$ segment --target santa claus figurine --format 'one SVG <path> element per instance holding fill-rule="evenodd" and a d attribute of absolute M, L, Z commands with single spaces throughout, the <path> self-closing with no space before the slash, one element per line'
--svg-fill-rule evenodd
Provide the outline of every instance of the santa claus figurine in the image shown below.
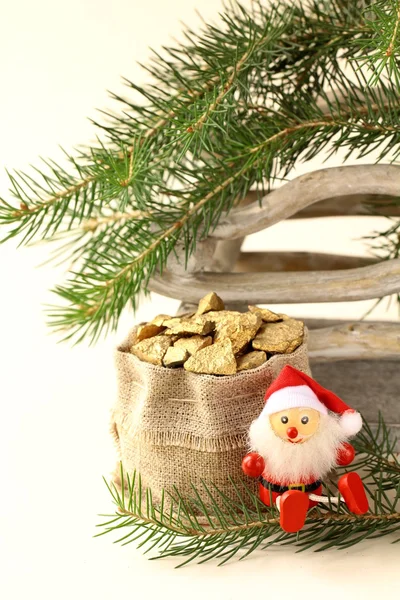
<path fill-rule="evenodd" d="M 290 366 L 285 366 L 277 378 L 268 389 L 265 396 L 265 406 L 259 417 L 250 425 L 249 438 L 252 451 L 243 458 L 242 467 L 245 474 L 260 480 L 259 488 L 260 498 L 267 506 L 275 504 L 280 512 L 280 525 L 286 532 L 297 532 L 303 527 L 308 509 L 320 502 L 339 502 L 339 497 L 329 498 L 322 496 L 322 480 L 337 465 L 348 465 L 354 460 L 354 448 L 345 440 L 359 432 L 362 426 L 361 415 L 350 408 L 334 393 L 324 388 L 309 376 Z M 351 512 L 360 515 L 368 511 L 368 502 L 362 482 L 357 473 L 349 472 L 339 477 L 338 488 L 342 498 Z"/>

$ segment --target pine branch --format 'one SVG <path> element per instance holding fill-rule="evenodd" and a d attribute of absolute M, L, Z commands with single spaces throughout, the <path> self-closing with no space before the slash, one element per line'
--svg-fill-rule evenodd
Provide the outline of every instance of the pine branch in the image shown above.
<path fill-rule="evenodd" d="M 281 169 L 291 167 L 301 153 L 308 149 L 307 160 L 340 133 L 339 142 L 333 142 L 334 147 L 350 145 L 361 154 L 382 136 L 390 132 L 397 147 L 400 141 L 400 128 L 382 120 L 387 115 L 393 91 L 385 87 L 385 96 L 388 100 L 382 105 L 377 105 L 375 96 L 364 95 L 361 88 L 354 87 L 350 92 L 343 90 L 345 110 L 326 96 L 326 103 L 331 112 L 322 114 L 317 105 L 310 103 L 302 116 L 293 114 L 293 109 L 282 102 L 279 114 L 272 110 L 268 117 L 258 112 L 245 138 L 242 129 L 232 127 L 232 140 L 224 135 L 225 152 L 229 152 L 229 164 L 211 162 L 209 167 L 210 175 L 204 182 L 205 163 L 195 190 L 191 191 L 187 201 L 183 198 L 173 209 L 160 227 L 161 213 L 145 211 L 146 217 L 131 224 L 124 216 L 124 224 L 111 233 L 106 243 L 102 236 L 100 248 L 91 248 L 90 261 L 85 264 L 85 271 L 77 274 L 68 286 L 58 287 L 56 292 L 73 305 L 67 314 L 62 308 L 63 315 L 60 320 L 58 309 L 52 314 L 55 324 L 62 329 L 66 327 L 84 336 L 88 333 L 94 340 L 112 318 L 118 318 L 123 308 L 147 282 L 156 269 L 162 270 L 176 242 L 186 236 L 188 255 L 195 249 L 195 236 L 188 238 L 192 231 L 201 231 L 200 237 L 205 237 L 217 222 L 216 204 L 222 209 L 228 209 L 233 199 L 244 195 L 252 181 L 272 180 Z M 112 252 L 113 262 L 107 264 L 105 257 Z M 136 238 L 146 232 L 146 242 Z M 189 168 L 188 177 L 196 177 Z M 261 139 L 265 136 L 264 140 L 255 144 L 255 138 Z M 312 140 L 315 150 L 310 150 L 309 145 Z M 114 300 L 117 296 L 119 304 L 117 308 Z M 240 153 L 235 149 L 240 143 Z M 107 220 L 116 222 L 117 218 Z"/>
<path fill-rule="evenodd" d="M 372 73 L 368 83 L 375 86 L 379 81 L 383 73 L 390 79 L 393 78 L 396 82 L 398 88 L 400 85 L 400 60 L 399 56 L 400 50 L 400 4 L 398 0 L 378 0 L 378 1 L 370 3 L 364 12 L 365 23 L 366 29 L 373 33 L 372 35 L 358 39 L 355 43 L 363 53 L 361 64 L 366 64 Z"/>
<path fill-rule="evenodd" d="M 366 423 L 363 431 L 356 439 L 357 451 L 362 453 L 355 467 L 362 469 L 364 483 L 374 508 L 369 513 L 359 516 L 350 513 L 343 502 L 336 507 L 320 505 L 309 512 L 305 528 L 298 534 L 288 534 L 280 530 L 278 513 L 274 507 L 266 507 L 254 493 L 241 484 L 231 481 L 232 493 L 229 497 L 214 485 L 208 487 L 204 481 L 201 489 L 193 487 L 193 499 L 184 499 L 176 488 L 173 493 L 164 490 L 160 504 L 153 503 L 149 490 L 145 491 L 139 475 L 128 476 L 121 467 L 121 489 L 113 483 L 107 485 L 116 506 L 115 515 L 105 515 L 110 519 L 98 526 L 103 530 L 98 535 L 112 532 L 122 534 L 117 541 L 125 545 L 141 539 L 140 547 L 148 546 L 146 552 L 158 548 L 158 559 L 167 556 L 185 557 L 180 566 L 198 558 L 200 563 L 216 558 L 222 564 L 239 554 L 242 559 L 259 547 L 265 548 L 275 544 L 293 544 L 302 550 L 312 548 L 319 550 L 335 547 L 342 548 L 349 547 L 365 539 L 393 534 L 400 529 L 400 464 L 394 449 L 396 442 L 380 416 L 378 431 L 374 434 Z M 326 494 L 335 493 L 327 487 Z"/>
<path fill-rule="evenodd" d="M 129 303 L 135 308 L 141 291 L 145 292 L 150 276 L 165 269 L 168 257 L 181 242 L 187 259 L 195 249 L 197 241 L 205 237 L 225 214 L 252 188 L 263 194 L 278 179 L 285 178 L 298 161 L 309 160 L 325 149 L 331 153 L 345 146 L 349 156 L 363 157 L 379 146 L 381 160 L 393 160 L 400 154 L 399 83 L 382 76 L 376 88 L 370 86 L 359 68 L 367 61 L 381 60 L 374 50 L 382 41 L 377 30 L 380 12 L 364 1 L 330 0 L 288 3 L 278 0 L 271 3 L 255 2 L 250 13 L 236 3 L 221 15 L 221 25 L 206 24 L 200 33 L 185 31 L 186 44 L 165 49 L 146 66 L 154 81 L 145 88 L 127 80 L 133 99 L 113 95 L 123 109 L 100 125 L 107 139 L 71 158 L 73 173 L 49 161 L 48 171 L 39 169 L 34 175 L 19 173 L 10 176 L 15 202 L 0 202 L 0 223 L 6 227 L 3 241 L 17 236 L 22 244 L 40 238 L 56 242 L 55 259 L 69 260 L 71 265 L 66 284 L 55 286 L 62 305 L 51 310 L 51 322 L 67 336 L 80 340 L 88 335 L 95 340 L 105 329 L 114 328 L 123 309 Z M 382 16 L 391 63 L 397 64 L 398 28 L 393 20 L 393 1 Z M 386 244 L 397 236 L 384 233 L 377 241 L 385 258 L 397 251 Z"/>

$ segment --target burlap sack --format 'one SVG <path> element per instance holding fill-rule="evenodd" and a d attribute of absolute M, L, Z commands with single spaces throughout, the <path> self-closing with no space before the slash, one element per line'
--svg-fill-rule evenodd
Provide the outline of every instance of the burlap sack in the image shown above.
<path fill-rule="evenodd" d="M 190 483 L 202 489 L 201 480 L 212 482 L 227 495 L 232 496 L 232 486 L 227 477 L 237 480 L 242 479 L 241 461 L 247 450 L 247 434 L 250 424 L 262 410 L 265 391 L 286 364 L 290 364 L 298 369 L 310 374 L 307 350 L 307 334 L 306 330 L 303 344 L 291 354 L 274 356 L 263 365 L 255 369 L 228 376 L 199 375 L 180 369 L 168 369 L 143 362 L 128 352 L 132 344 L 133 334 L 117 349 L 116 355 L 119 389 L 118 399 L 112 415 L 112 431 L 125 472 L 132 474 L 135 470 L 141 474 L 143 486 L 151 489 L 154 502 L 160 501 L 162 488 L 172 492 L 174 485 L 185 498 L 194 497 Z M 246 485 L 252 485 L 247 477 Z"/>

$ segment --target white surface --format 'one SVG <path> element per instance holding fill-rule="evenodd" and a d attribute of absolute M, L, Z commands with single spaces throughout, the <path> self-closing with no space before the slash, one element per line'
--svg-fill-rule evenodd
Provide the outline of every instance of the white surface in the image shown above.
<path fill-rule="evenodd" d="M 111 504 L 101 476 L 110 472 L 115 458 L 108 432 L 109 411 L 116 393 L 112 351 L 117 339 L 121 338 L 134 321 L 131 315 L 125 314 L 118 333 L 93 348 L 60 346 L 44 325 L 43 303 L 55 301 L 47 291 L 63 274 L 52 267 L 34 268 L 46 257 L 46 248 L 15 250 L 11 243 L 0 248 L 1 377 L 0 384 L 2 432 L 0 442 L 3 481 L 0 505 L 0 596 L 6 600 L 33 598 L 51 600 L 125 597 L 237 599 L 258 596 L 288 598 L 317 594 L 325 598 L 351 598 L 361 591 L 364 597 L 400 592 L 398 572 L 400 545 L 389 545 L 389 540 L 369 541 L 349 550 L 297 554 L 291 549 L 277 547 L 221 569 L 212 564 L 175 571 L 175 561 L 149 562 L 131 546 L 124 548 L 112 545 L 110 538 L 92 539 L 98 512 L 110 512 Z M 16 0 L 2 9 L 0 44 L 1 56 L 0 164 L 23 169 L 39 155 L 58 156 L 57 143 L 67 148 L 93 137 L 93 129 L 85 117 L 94 115 L 94 107 L 110 106 L 105 90 L 122 91 L 119 75 L 140 77 L 135 60 L 146 60 L 149 45 L 158 47 L 180 32 L 179 20 L 195 25 L 198 21 L 193 9 L 198 8 L 206 18 L 216 14 L 220 3 L 213 0 L 150 0 L 146 2 L 71 0 L 64 2 Z M 325 221 L 281 224 L 246 241 L 247 248 L 263 247 L 353 252 L 366 251 L 363 243 L 354 239 L 385 224 L 385 220 L 340 219 Z M 294 314 L 325 314 L 358 317 L 371 303 L 355 303 L 351 305 L 284 307 Z M 160 311 L 173 313 L 178 303 L 158 297 L 141 309 L 139 319 Z M 396 317 L 395 307 L 387 314 L 381 306 L 375 318 Z M 7 180 L 1 171 L 0 193 L 6 195 Z M 312 165 L 304 165 L 298 172 L 310 170 Z M 339 157 L 328 164 L 340 164 Z"/>

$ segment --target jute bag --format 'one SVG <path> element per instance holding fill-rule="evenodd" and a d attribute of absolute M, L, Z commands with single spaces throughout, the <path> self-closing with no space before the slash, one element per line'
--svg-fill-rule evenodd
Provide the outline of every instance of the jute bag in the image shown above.
<path fill-rule="evenodd" d="M 116 351 L 116 361 L 119 391 L 117 402 L 113 411 L 111 428 L 125 472 L 131 475 L 135 471 L 141 475 L 143 487 L 151 489 L 154 502 L 160 501 L 162 488 L 172 492 L 175 485 L 184 498 L 194 498 L 191 484 L 202 490 L 201 480 L 213 483 L 228 496 L 232 497 L 233 488 L 228 478 L 236 480 L 244 479 L 241 468 L 241 461 L 247 450 L 247 434 L 250 424 L 262 411 L 264 392 L 287 363 L 310 375 L 307 348 L 307 333 L 306 329 L 303 344 L 290 354 L 276 354 L 260 367 L 230 376 L 200 375 L 180 369 L 168 369 L 143 362 L 129 352 L 133 339 L 134 331 Z M 116 470 L 116 483 L 120 482 Z M 246 484 L 251 485 L 247 477 Z"/>

